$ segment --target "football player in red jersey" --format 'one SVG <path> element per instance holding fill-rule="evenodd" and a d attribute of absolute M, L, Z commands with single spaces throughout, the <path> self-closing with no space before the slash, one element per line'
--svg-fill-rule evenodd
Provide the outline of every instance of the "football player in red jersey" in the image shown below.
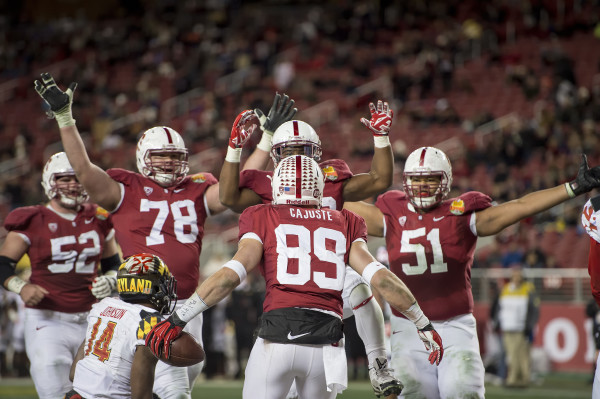
<path fill-rule="evenodd" d="M 393 178 L 393 157 L 388 136 L 391 126 L 393 114 L 387 102 L 378 101 L 376 106 L 370 103 L 371 120 L 363 118 L 361 120 L 373 133 L 375 147 L 371 172 L 353 175 L 345 161 L 336 159 L 321 162 L 320 166 L 325 175 L 326 181 L 323 197 L 323 206 L 332 209 L 342 210 L 344 201 L 355 201 L 367 198 L 383 191 L 391 185 Z M 349 267 L 346 274 L 344 293 L 344 317 L 355 316 L 358 332 L 364 343 L 369 362 L 369 374 L 375 394 L 379 396 L 387 396 L 399 393 L 401 385 L 393 375 L 387 363 L 383 314 L 370 289 L 356 272 Z M 238 213 L 252 205 L 272 202 L 271 172 L 249 169 L 239 172 L 239 161 L 231 157 L 227 157 L 221 171 L 220 180 L 220 197 L 222 202 Z M 320 162 L 322 150 L 319 137 L 313 128 L 303 121 L 293 120 L 281 124 L 273 133 L 271 156 L 276 167 L 283 158 L 297 154 L 306 155 Z M 252 111 L 244 111 L 238 117 L 232 128 L 232 137 L 246 137 L 244 127 L 252 115 Z M 292 392 L 287 398 L 296 397 Z"/>
<path fill-rule="evenodd" d="M 371 235 L 385 237 L 391 271 L 401 278 L 415 295 L 446 344 L 445 362 L 436 370 L 429 369 L 421 360 L 422 348 L 406 330 L 410 323 L 398 311 L 393 311 L 392 323 L 392 362 L 399 378 L 404 384 L 403 397 L 448 398 L 484 398 L 484 370 L 480 354 L 473 309 L 470 275 L 477 237 L 493 235 L 512 224 L 600 186 L 600 167 L 588 168 L 585 155 L 575 181 L 552 188 L 531 193 L 521 198 L 493 207 L 491 198 L 479 192 L 468 192 L 456 198 L 446 199 L 452 185 L 452 167 L 447 157 L 441 150 L 431 147 L 422 147 L 412 152 L 406 160 L 403 181 L 404 192 L 392 190 L 380 195 L 374 206 L 363 202 L 344 204 L 346 208 L 364 217 Z"/>
<path fill-rule="evenodd" d="M 264 311 L 255 344 L 251 352 L 245 374 L 243 398 L 279 399 L 284 397 L 295 379 L 300 398 L 320 399 L 333 398 L 347 386 L 347 372 L 342 327 L 344 277 L 347 263 L 379 292 L 397 310 L 413 321 L 412 333 L 421 339 L 430 352 L 426 356 L 431 364 L 440 364 L 444 349 L 440 338 L 406 286 L 371 255 L 366 246 L 366 227 L 362 218 L 345 210 L 338 211 L 321 206 L 324 183 L 321 168 L 314 159 L 298 154 L 282 160 L 274 171 L 272 189 L 273 203 L 254 206 L 247 209 L 241 214 L 238 250 L 233 259 L 198 287 L 194 295 L 168 319 L 156 325 L 147 336 L 146 343 L 156 355 L 169 350 L 170 342 L 175 339 L 190 320 L 225 297 L 242 282 L 248 272 L 258 267 L 266 282 L 266 294 L 263 306 Z"/>
<path fill-rule="evenodd" d="M 50 74 L 43 73 L 40 81 L 35 81 L 35 90 L 49 105 L 51 114 L 57 119 L 63 145 L 78 178 L 94 201 L 111 212 L 117 239 L 125 257 L 142 252 L 150 252 L 160 257 L 167 263 L 178 282 L 177 293 L 179 299 L 186 299 L 193 293 L 199 281 L 199 261 L 206 217 L 226 210 L 219 200 L 218 182 L 212 174 L 202 173 L 188 176 L 188 151 L 179 133 L 168 127 L 155 127 L 146 131 L 138 141 L 136 159 L 139 173 L 118 169 L 103 170 L 90 161 L 72 116 L 71 105 L 76 84 L 72 83 L 66 91 L 60 90 Z M 189 378 L 185 381 L 178 377 L 179 371 L 159 361 L 156 374 L 155 391 L 162 399 L 190 397 L 194 381 L 201 371 L 202 363 L 187 368 Z M 187 326 L 186 330 L 201 343 L 202 317 Z"/>
<path fill-rule="evenodd" d="M 582 224 L 590 238 L 590 245 L 588 261 L 588 272 L 591 278 L 591 291 L 596 303 L 600 305 L 600 233 L 599 229 L 600 225 L 600 196 L 596 196 L 587 201 L 583 209 L 581 220 Z M 596 398 L 600 397 L 600 355 L 596 360 L 595 373 L 593 383 L 592 398 Z"/>
<path fill-rule="evenodd" d="M 60 398 L 71 389 L 69 370 L 78 347 L 85 335 L 87 314 L 97 299 L 109 296 L 116 285 L 116 271 L 120 263 L 113 227 L 108 213 L 94 204 L 86 203 L 87 194 L 77 179 L 65 153 L 61 152 L 50 157 L 43 170 L 42 185 L 49 200 L 48 204 L 18 208 L 10 212 L 3 223 L 8 233 L 0 249 L 0 280 L 5 288 L 20 295 L 25 304 L 25 348 L 30 361 L 30 372 L 39 398 Z M 31 277 L 29 283 L 15 275 L 15 265 L 24 254 L 28 254 L 31 264 Z M 99 263 L 104 275 L 98 276 Z"/>

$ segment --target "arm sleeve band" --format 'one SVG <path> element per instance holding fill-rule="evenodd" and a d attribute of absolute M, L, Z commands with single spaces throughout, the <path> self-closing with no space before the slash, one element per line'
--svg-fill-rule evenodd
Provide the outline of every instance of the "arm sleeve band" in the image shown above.
<path fill-rule="evenodd" d="M 115 255 L 105 258 L 101 259 L 100 264 L 101 262 L 101 269 L 103 274 L 105 274 L 109 271 L 113 270 L 117 271 L 121 263 L 122 263 L 119 255 L 117 254 L 113 254 Z"/>
<path fill-rule="evenodd" d="M 387 269 L 384 265 L 378 262 L 375 261 L 368 264 L 363 271 L 362 276 L 365 281 L 370 285 L 371 284 L 371 280 L 374 274 L 378 271 L 382 269 Z"/>
<path fill-rule="evenodd" d="M 424 314 L 417 302 L 415 302 L 410 308 L 405 311 L 401 312 L 405 317 L 414 323 L 419 330 L 427 326 L 430 322 L 428 318 Z"/>
<path fill-rule="evenodd" d="M 179 319 L 184 322 L 187 323 L 196 316 L 204 311 L 210 307 L 199 297 L 199 295 L 195 292 L 190 298 L 189 297 L 179 310 L 176 311 L 176 314 Z"/>
<path fill-rule="evenodd" d="M 8 278 L 15 275 L 16 261 L 8 257 L 4 256 L 0 256 L 0 282 L 4 287 L 4 284 Z"/>
<path fill-rule="evenodd" d="M 374 136 L 374 147 L 379 148 L 385 148 L 391 145 L 390 143 L 389 136 L 385 135 L 387 136 Z"/>
<path fill-rule="evenodd" d="M 247 272 L 245 268 L 241 262 L 235 260 L 231 260 L 227 262 L 222 266 L 229 268 L 235 272 L 238 276 L 240 280 L 241 284 L 245 279 L 247 275 Z"/>

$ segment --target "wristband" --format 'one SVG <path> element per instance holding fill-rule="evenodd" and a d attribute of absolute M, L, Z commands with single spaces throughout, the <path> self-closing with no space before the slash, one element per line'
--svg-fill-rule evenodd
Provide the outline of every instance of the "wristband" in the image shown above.
<path fill-rule="evenodd" d="M 414 323 L 419 330 L 425 328 L 430 322 L 428 318 L 424 314 L 417 302 L 415 302 L 410 308 L 406 310 L 401 312 L 405 317 Z"/>
<path fill-rule="evenodd" d="M 190 298 L 189 297 L 180 309 L 176 311 L 177 317 L 182 321 L 186 323 L 193 319 L 197 315 L 209 308 L 209 307 L 199 296 L 196 291 Z"/>
<path fill-rule="evenodd" d="M 225 267 L 229 268 L 235 272 L 238 276 L 240 280 L 240 283 L 244 281 L 247 275 L 247 272 L 245 268 L 241 262 L 232 259 L 224 264 L 223 267 Z"/>
<path fill-rule="evenodd" d="M 238 148 L 234 149 L 235 148 L 228 147 L 226 157 L 225 156 L 225 161 L 233 163 L 240 163 L 241 156 L 242 152 L 242 148 Z"/>
<path fill-rule="evenodd" d="M 377 148 L 383 148 L 387 147 L 391 145 L 390 143 L 389 136 L 385 135 L 386 136 L 374 136 L 374 147 Z"/>
<path fill-rule="evenodd" d="M 368 264 L 363 271 L 362 275 L 363 279 L 367 282 L 367 284 L 371 285 L 371 280 L 375 273 L 382 269 L 387 269 L 384 265 L 376 261 L 375 261 Z"/>
<path fill-rule="evenodd" d="M 10 279 L 7 284 L 7 289 L 19 295 L 22 289 L 27 283 L 19 277 L 15 275 L 15 276 Z"/>
<path fill-rule="evenodd" d="M 257 148 L 264 151 L 268 153 L 271 151 L 272 143 L 272 138 L 273 132 L 272 132 L 265 130 L 262 135 L 261 139 L 257 146 Z"/>
<path fill-rule="evenodd" d="M 573 190 L 568 181 L 566 184 L 565 182 L 565 188 L 567 193 L 570 198 L 572 198 L 576 197 L 576 195 Z"/>
<path fill-rule="evenodd" d="M 71 126 L 74 126 L 76 121 L 73 118 L 71 112 L 66 112 L 62 114 L 56 114 L 55 112 L 55 118 L 60 128 Z"/>

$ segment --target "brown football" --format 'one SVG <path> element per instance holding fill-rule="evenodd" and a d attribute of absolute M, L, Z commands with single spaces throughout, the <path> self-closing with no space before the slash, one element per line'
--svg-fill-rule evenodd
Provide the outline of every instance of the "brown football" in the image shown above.
<path fill-rule="evenodd" d="M 202 347 L 193 337 L 193 336 L 186 332 L 182 332 L 171 344 L 169 359 L 165 358 L 165 353 L 161 354 L 160 360 L 170 365 L 180 367 L 185 367 L 193 365 L 203 361 L 205 357 L 205 353 Z"/>

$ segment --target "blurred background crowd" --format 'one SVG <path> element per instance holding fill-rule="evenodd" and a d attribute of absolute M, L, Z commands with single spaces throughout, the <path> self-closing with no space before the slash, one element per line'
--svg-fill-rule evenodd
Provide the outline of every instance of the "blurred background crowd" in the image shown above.
<path fill-rule="evenodd" d="M 154 125 L 168 125 L 181 133 L 192 155 L 190 170 L 219 174 L 232 122 L 240 111 L 259 107 L 267 112 L 275 91 L 284 92 L 297 101 L 297 118 L 310 122 L 322 139 L 323 159 L 344 158 L 355 173 L 369 171 L 372 153 L 371 134 L 367 134 L 358 119 L 368 115 L 368 103 L 378 98 L 389 101 L 395 113 L 391 134 L 396 164 L 395 188 L 401 188 L 404 158 L 418 146 L 433 145 L 445 151 L 452 160 L 456 193 L 472 190 L 484 192 L 500 203 L 574 178 L 583 152 L 592 165 L 600 164 L 600 0 L 500 0 L 324 1 L 106 0 L 82 5 L 68 0 L 29 0 L 0 6 L 0 221 L 13 208 L 42 202 L 41 168 L 49 156 L 61 149 L 57 124 L 46 117 L 44 106 L 32 85 L 41 72 L 51 72 L 60 83 L 78 82 L 73 113 L 93 161 L 104 168 L 119 167 L 135 170 L 135 144 L 140 133 Z M 527 269 L 586 269 L 589 243 L 579 226 L 579 217 L 585 198 L 579 198 L 516 225 L 487 240 L 480 240 L 475 269 L 507 269 L 517 263 Z M 209 358 L 242 358 L 252 342 L 252 323 L 260 313 L 261 285 L 251 279 L 226 303 L 205 316 L 205 345 L 218 352 Z M 237 240 L 237 215 L 230 212 L 208 220 L 202 264 L 205 277 L 229 258 Z M 566 298 L 584 302 L 590 285 L 559 273 L 534 280 L 542 299 Z M 13 301 L 6 299 L 2 311 L 0 352 L 5 352 L 9 328 L 18 314 Z M 206 375 L 236 374 L 240 368 L 226 369 L 224 362 L 207 363 Z M 490 279 L 474 288 L 477 301 L 490 301 Z M 227 336 L 237 339 L 237 353 L 227 355 Z M 374 239 L 371 247 L 384 262 L 386 253 Z M 261 137 L 253 137 L 248 148 L 252 148 Z M 236 334 L 222 334 L 236 325 Z M 16 365 L 11 373 L 21 374 Z"/>

